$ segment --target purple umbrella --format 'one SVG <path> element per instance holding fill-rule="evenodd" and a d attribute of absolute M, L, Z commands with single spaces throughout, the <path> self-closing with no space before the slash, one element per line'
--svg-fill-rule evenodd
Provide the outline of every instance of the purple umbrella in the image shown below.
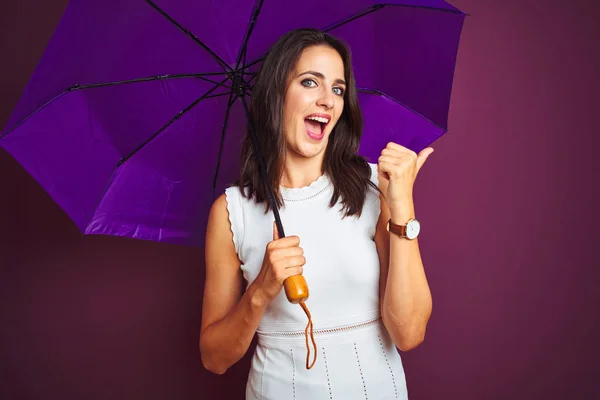
<path fill-rule="evenodd" d="M 389 140 L 418 152 L 446 132 L 448 110 L 458 44 L 465 14 L 442 0 L 404 0 L 375 5 L 365 0 L 328 1 L 306 0 L 301 5 L 281 0 L 232 0 L 210 1 L 72 0 L 69 5 L 36 70 L 0 138 L 0 143 L 44 188 L 85 234 L 105 234 L 202 247 L 208 211 L 214 198 L 238 176 L 241 139 L 246 129 L 246 99 L 252 92 L 253 76 L 265 52 L 284 32 L 301 27 L 320 28 L 346 41 L 352 49 L 360 102 L 365 118 L 365 132 L 359 153 L 374 159 Z"/>

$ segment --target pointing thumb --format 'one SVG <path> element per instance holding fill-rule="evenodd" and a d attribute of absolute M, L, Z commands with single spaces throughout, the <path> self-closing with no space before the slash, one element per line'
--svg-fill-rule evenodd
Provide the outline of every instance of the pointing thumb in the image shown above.
<path fill-rule="evenodd" d="M 417 161 L 417 171 L 420 170 L 423 165 L 427 159 L 434 151 L 434 149 L 430 147 L 428 147 L 424 149 L 418 154 Z"/>

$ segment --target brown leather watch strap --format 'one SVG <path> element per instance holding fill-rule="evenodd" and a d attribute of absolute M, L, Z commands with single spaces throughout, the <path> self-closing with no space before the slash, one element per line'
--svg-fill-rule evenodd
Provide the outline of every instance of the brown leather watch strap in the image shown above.
<path fill-rule="evenodd" d="M 403 238 L 407 238 L 406 231 L 406 225 L 397 225 L 392 223 L 391 219 L 390 219 L 387 224 L 388 230 L 389 231 Z"/>

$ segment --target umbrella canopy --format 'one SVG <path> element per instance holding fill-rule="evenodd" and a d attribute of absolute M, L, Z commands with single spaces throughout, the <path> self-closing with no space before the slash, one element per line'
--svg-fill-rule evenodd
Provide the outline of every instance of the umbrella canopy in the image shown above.
<path fill-rule="evenodd" d="M 404 0 L 375 5 L 365 0 L 328 1 L 304 0 L 301 5 L 281 0 L 230 0 L 212 1 L 72 0 L 10 119 L 0 135 L 0 145 L 27 170 L 86 234 L 105 234 L 203 247 L 206 222 L 211 203 L 239 175 L 239 154 L 247 123 L 245 104 L 251 94 L 253 78 L 263 55 L 280 36 L 292 29 L 304 27 L 323 29 L 348 43 L 352 51 L 360 104 L 365 118 L 360 154 L 376 159 L 387 142 L 393 141 L 418 152 L 446 132 L 450 96 L 459 39 L 465 14 L 442 0 Z"/>

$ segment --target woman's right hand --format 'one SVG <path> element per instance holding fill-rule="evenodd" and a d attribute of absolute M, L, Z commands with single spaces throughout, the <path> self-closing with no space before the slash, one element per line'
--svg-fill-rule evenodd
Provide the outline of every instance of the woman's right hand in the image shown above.
<path fill-rule="evenodd" d="M 261 269 L 255 281 L 255 283 L 268 303 L 279 294 L 282 288 L 284 280 L 292 276 L 303 274 L 303 266 L 306 262 L 303 249 L 299 247 L 300 241 L 299 237 L 295 236 L 290 236 L 280 239 L 275 222 L 273 224 L 273 240 L 267 244 Z"/>

